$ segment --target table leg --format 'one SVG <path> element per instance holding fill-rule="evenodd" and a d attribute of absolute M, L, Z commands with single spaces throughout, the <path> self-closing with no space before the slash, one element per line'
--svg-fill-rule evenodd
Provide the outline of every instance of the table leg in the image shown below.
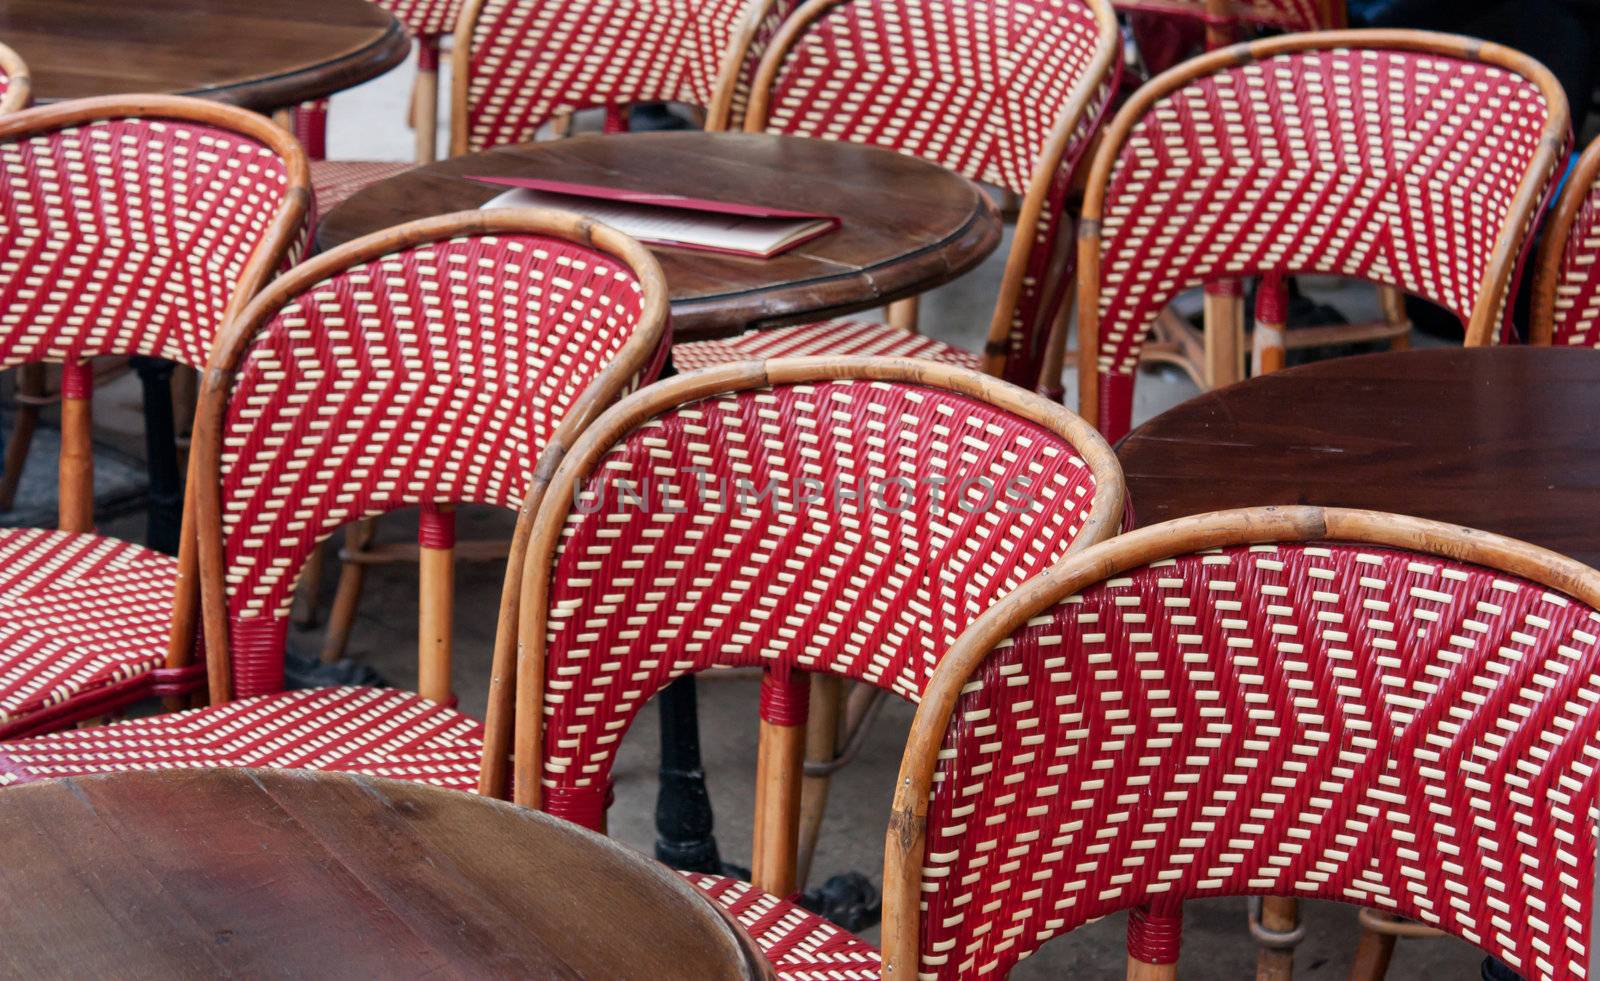
<path fill-rule="evenodd" d="M 668 685 L 659 696 L 660 737 L 661 749 L 659 770 L 660 784 L 656 809 L 657 842 L 655 850 L 657 858 L 672 867 L 685 870 L 721 874 L 723 869 L 713 832 L 714 818 L 702 767 L 698 724 L 696 678 L 686 675 Z"/>
<path fill-rule="evenodd" d="M 143 394 L 149 499 L 147 523 L 147 543 L 149 547 L 170 554 L 176 554 L 179 546 L 183 496 L 183 478 L 178 458 L 171 384 L 174 365 L 164 360 L 146 357 L 132 357 L 130 362 L 140 378 Z"/>

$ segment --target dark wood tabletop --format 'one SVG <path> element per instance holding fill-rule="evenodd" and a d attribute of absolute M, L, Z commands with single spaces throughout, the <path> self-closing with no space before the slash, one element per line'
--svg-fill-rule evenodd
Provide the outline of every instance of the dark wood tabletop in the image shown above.
<path fill-rule="evenodd" d="M 368 0 L 0 0 L 0 42 L 14 49 L 29 66 L 36 102 L 112 94 L 149 93 L 194 95 L 259 111 L 270 111 L 328 95 L 382 74 L 406 59 L 411 43 L 395 17 Z"/>
<path fill-rule="evenodd" d="M 1600 496 L 1600 351 L 1499 346 L 1435 349 L 1336 358 L 1259 377 L 1199 396 L 1158 416 L 1129 434 L 1118 446 L 1136 519 L 1141 526 L 1206 511 L 1256 505 L 1305 504 L 1373 509 L 1445 521 L 1526 540 L 1593 566 L 1600 566 L 1600 522 L 1593 517 Z"/>
<path fill-rule="evenodd" d="M 782 255 L 767 260 L 664 247 L 655 248 L 672 294 L 674 334 L 681 339 L 728 335 L 753 326 L 815 320 L 870 308 L 940 285 L 977 265 L 1000 241 L 1000 218 L 977 185 L 936 165 L 903 154 L 855 144 L 769 135 L 685 131 L 581 136 L 506 147 L 431 164 L 366 188 L 332 210 L 319 224 L 317 243 L 323 249 L 404 221 L 478 207 L 507 190 L 466 180 L 467 176 L 524 176 L 614 186 L 839 215 L 842 227 Z"/>
<path fill-rule="evenodd" d="M 48 781 L 0 789 L 0 836 L 7 854 L 0 866 L 0 972 L 12 977 L 213 977 L 218 976 L 477 977 L 697 979 L 770 977 L 770 969 L 746 937 L 711 903 L 666 867 L 574 825 L 498 801 L 396 781 L 294 771 L 176 770 Z"/>

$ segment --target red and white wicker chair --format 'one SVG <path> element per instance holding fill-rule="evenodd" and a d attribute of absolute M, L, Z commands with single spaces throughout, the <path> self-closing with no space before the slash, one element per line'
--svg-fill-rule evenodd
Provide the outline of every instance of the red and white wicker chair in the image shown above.
<path fill-rule="evenodd" d="M 872 144 L 923 157 L 968 177 L 1009 190 L 1022 198 L 1015 236 L 982 355 L 914 333 L 914 309 L 892 310 L 889 324 L 847 320 L 756 330 L 731 338 L 676 345 L 673 364 L 683 370 L 742 360 L 807 355 L 883 355 L 925 358 L 984 370 L 1031 390 L 1039 384 L 1049 335 L 1071 289 L 1071 234 L 1062 234 L 1064 209 L 1076 165 L 1092 138 L 1118 71 L 1121 43 L 1115 15 L 1106 0 L 1057 0 L 1027 5 L 991 2 L 906 2 L 902 0 L 811 0 L 786 22 L 758 69 L 745 129 Z M 1047 390 L 1056 388 L 1058 377 L 1044 379 Z"/>
<path fill-rule="evenodd" d="M 1135 370 L 1149 326 L 1179 291 L 1215 280 L 1259 276 L 1255 344 L 1258 371 L 1283 363 L 1284 275 L 1319 272 L 1394 286 L 1443 306 L 1463 318 L 1467 344 L 1494 343 L 1507 313 L 1510 284 L 1568 135 L 1567 102 L 1553 75 L 1524 55 L 1483 41 L 1412 31 L 1351 31 L 1281 36 L 1220 50 L 1185 63 L 1146 85 L 1118 113 L 1097 153 L 1085 197 L 1079 261 L 1079 409 L 1113 440 L 1128 430 Z"/>
<path fill-rule="evenodd" d="M 438 112 L 438 75 L 441 39 L 453 31 L 461 9 L 461 0 L 371 0 L 391 13 L 416 40 L 417 74 L 412 96 L 410 121 L 416 135 L 415 163 L 432 162 L 436 156 Z M 301 106 L 296 112 L 296 131 L 311 158 L 312 182 L 319 214 L 324 214 L 361 188 L 408 169 L 412 163 L 392 161 L 325 160 L 328 100 L 324 99 Z"/>
<path fill-rule="evenodd" d="M 607 131 L 626 130 L 628 106 L 644 102 L 679 103 L 699 109 L 716 125 L 740 117 L 754 65 L 794 0 L 629 0 L 602 4 L 592 0 L 561 0 L 532 4 L 519 0 L 466 0 L 452 46 L 451 151 L 453 155 L 532 140 L 543 125 L 561 116 L 589 109 L 605 109 Z"/>
<path fill-rule="evenodd" d="M 1589 145 L 1573 168 L 1545 230 L 1535 280 L 1530 317 L 1532 343 L 1588 347 L 1600 346 L 1600 138 Z"/>
<path fill-rule="evenodd" d="M 584 434 L 556 472 L 535 524 L 525 571 L 516 710 L 515 799 L 593 828 L 602 826 L 616 745 L 641 705 L 678 676 L 720 666 L 763 667 L 753 881 L 783 896 L 796 888 L 802 758 L 809 696 L 815 679 L 854 679 L 914 700 L 955 635 L 999 597 L 1077 549 L 1116 533 L 1125 493 L 1116 459 L 1091 427 L 1058 404 L 968 370 L 914 360 L 819 358 L 735 364 L 671 378 L 620 403 Z M 486 792 L 504 791 L 504 775 L 486 768 Z"/>
<path fill-rule="evenodd" d="M 643 247 L 610 229 L 559 212 L 512 210 L 444 215 L 366 236 L 299 266 L 276 281 L 239 317 L 219 344 L 202 392 L 191 491 L 196 507 L 211 707 L 0 744 L 0 781 L 166 766 L 270 766 L 350 770 L 471 789 L 477 780 L 482 743 L 479 724 L 451 707 L 449 648 L 449 618 L 450 504 L 471 502 L 524 510 L 516 542 L 525 542 L 535 459 L 551 444 L 565 445 L 601 408 L 665 359 L 666 294 L 659 267 Z M 347 521 L 406 506 L 421 506 L 425 530 L 419 694 L 357 687 L 283 692 L 286 619 L 295 579 L 317 543 Z M 521 565 L 510 569 L 495 657 L 509 666 Z"/>
<path fill-rule="evenodd" d="M 18 54 L 8 47 L 0 44 L 0 114 L 11 113 L 28 107 L 31 102 L 31 82 L 28 68 Z"/>
<path fill-rule="evenodd" d="M 609 128 L 624 129 L 630 103 L 668 100 L 698 106 L 714 119 L 727 116 L 747 88 L 749 51 L 759 51 L 793 0 L 629 0 L 619 3 L 566 0 L 534 4 L 519 0 L 466 0 L 452 47 L 452 155 L 533 139 L 540 127 L 558 116 L 585 109 L 606 108 Z M 412 554 L 374 545 L 375 525 L 365 522 L 346 531 L 338 586 L 324 635 L 323 658 L 330 661 L 344 656 L 354 624 L 368 566 L 412 560 Z M 497 557 L 501 552 L 493 542 L 474 543 L 473 551 Z"/>
<path fill-rule="evenodd" d="M 1304 897 L 1346 902 L 1430 924 L 1485 948 L 1531 981 L 1585 977 L 1588 955 L 1600 747 L 1600 573 L 1544 550 L 1481 532 L 1391 515 L 1293 506 L 1203 515 L 1136 531 L 1074 556 L 992 606 L 950 649 L 923 693 L 903 760 L 885 846 L 883 959 L 865 942 L 775 897 L 743 885 L 718 884 L 713 893 L 773 956 L 779 978 L 998 978 L 1050 940 L 1104 915 L 1129 909 L 1129 978 L 1175 978 L 1184 899 L 1247 894 L 1279 908 Z M 1354 978 L 1381 978 L 1388 953 L 1379 936 L 1365 936 Z"/>
<path fill-rule="evenodd" d="M 282 264 L 301 229 L 308 201 L 306 161 L 292 137 L 260 116 L 211 102 L 173 97 L 116 97 L 52 104 L 0 117 L 0 368 L 62 366 L 59 530 L 0 529 L 0 737 L 15 737 L 94 716 L 148 695 L 193 690 L 201 680 L 192 662 L 196 589 L 192 546 L 176 560 L 140 546 L 93 535 L 92 357 L 148 354 L 203 370 L 216 335 Z"/>

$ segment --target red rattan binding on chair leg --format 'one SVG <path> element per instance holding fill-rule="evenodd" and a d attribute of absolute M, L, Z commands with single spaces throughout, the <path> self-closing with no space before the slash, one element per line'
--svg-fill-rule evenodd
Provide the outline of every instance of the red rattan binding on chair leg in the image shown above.
<path fill-rule="evenodd" d="M 1532 343 L 1590 347 L 1600 346 L 1600 138 L 1588 145 L 1571 172 L 1547 227 L 1537 266 L 1531 309 L 1531 337 Z"/>
<path fill-rule="evenodd" d="M 1185 898 L 1242 893 L 1337 899 L 1395 912 L 1475 942 L 1532 981 L 1585 976 L 1588 954 L 1600 745 L 1600 573 L 1523 542 L 1417 519 L 1333 509 L 1265 508 L 1198 516 L 1135 531 L 1077 555 L 1014 592 L 971 626 L 942 661 L 917 712 L 897 785 L 885 865 L 885 976 L 996 977 L 1047 940 L 1111 911 L 1152 905 L 1165 917 Z M 1148 910 L 1134 951 L 1168 957 L 1173 943 L 1151 947 Z"/>
<path fill-rule="evenodd" d="M 974 353 L 910 333 L 902 327 L 848 320 L 751 331 L 739 337 L 678 345 L 674 363 L 700 366 L 776 356 L 886 354 L 921 357 L 977 367 L 1031 389 L 1038 383 L 1052 321 L 1072 285 L 1072 250 L 1057 248 L 1067 224 L 1062 217 L 1077 165 L 1096 129 L 1119 70 L 1121 43 L 1115 15 L 1106 0 L 1056 0 L 1024 7 L 1006 3 L 909 3 L 902 0 L 810 0 L 786 22 L 758 70 L 745 129 L 871 144 L 919 156 L 967 176 L 1011 191 L 1023 201 L 984 352 Z"/>
<path fill-rule="evenodd" d="M 201 393 L 191 492 L 196 506 L 212 708 L 47 736 L 0 747 L 0 768 L 29 777 L 161 765 L 301 766 L 353 770 L 472 788 L 484 747 L 478 723 L 450 707 L 405 692 L 351 688 L 282 692 L 284 631 L 293 582 L 310 551 L 342 523 L 396 507 L 467 502 L 522 509 L 512 554 L 525 542 L 537 454 L 556 452 L 656 359 L 665 342 L 667 299 L 658 265 L 638 243 L 572 214 L 514 209 L 446 215 L 387 230 L 322 254 L 281 276 L 238 317 L 219 341 Z M 497 675 L 510 675 L 521 563 L 509 570 L 495 653 Z M 492 685 L 491 699 L 510 697 L 509 689 Z"/>
<path fill-rule="evenodd" d="M 49 362 L 63 364 L 61 527 L 76 534 L 0 529 L 0 554 L 7 556 L 0 588 L 0 737 L 13 737 L 76 721 L 162 690 L 173 694 L 198 687 L 193 661 L 198 602 L 191 525 L 187 521 L 178 562 L 133 545 L 91 535 L 93 518 L 89 359 L 103 355 L 149 355 L 202 369 L 216 334 L 284 261 L 298 239 L 307 202 L 306 160 L 290 136 L 260 116 L 208 101 L 158 96 L 128 96 L 60 103 L 0 116 L 0 159 L 4 172 L 0 203 L 0 369 Z"/>
<path fill-rule="evenodd" d="M 560 463 L 533 528 L 525 573 L 516 710 L 515 798 L 596 827 L 605 805 L 613 750 L 640 706 L 675 677 L 719 665 L 764 667 L 755 869 L 758 886 L 783 893 L 793 887 L 797 800 L 808 672 L 845 676 L 915 700 L 950 640 L 995 599 L 1078 548 L 1114 534 L 1123 511 L 1122 478 L 1113 455 L 1087 424 L 1057 404 L 977 373 L 921 361 L 874 359 L 800 359 L 731 365 L 670 379 L 626 399 L 594 424 Z"/>
<path fill-rule="evenodd" d="M 1411 31 L 1347 31 L 1283 36 L 1228 48 L 1187 62 L 1144 86 L 1118 113 L 1097 153 L 1086 190 L 1079 262 L 1079 407 L 1113 439 L 1128 430 L 1133 372 L 1149 325 L 1177 292 L 1201 283 L 1268 272 L 1335 274 L 1399 287 L 1450 309 L 1464 319 L 1468 344 L 1494 343 L 1508 307 L 1509 283 L 1568 135 L 1565 97 L 1549 72 L 1522 54 L 1476 40 Z"/>

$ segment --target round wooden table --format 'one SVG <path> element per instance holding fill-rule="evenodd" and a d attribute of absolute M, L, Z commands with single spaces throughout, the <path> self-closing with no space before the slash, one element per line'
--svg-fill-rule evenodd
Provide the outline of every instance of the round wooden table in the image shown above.
<path fill-rule="evenodd" d="M 1196 513 L 1252 505 L 1305 504 L 1373 509 L 1451 522 L 1528 541 L 1594 566 L 1600 566 L 1600 525 L 1591 516 L 1600 494 L 1600 351 L 1519 347 L 1434 349 L 1337 358 L 1262 376 L 1194 398 L 1151 420 L 1128 435 L 1118 446 L 1137 522 L 1142 526 Z"/>
<path fill-rule="evenodd" d="M 405 60 L 411 44 L 401 24 L 383 8 L 363 0 L 0 0 L 0 42 L 16 50 L 29 67 L 36 102 L 123 93 L 158 93 L 196 96 L 260 111 L 271 111 L 328 95 L 380 75 Z"/>
<path fill-rule="evenodd" d="M 0 904 L 0 971 L 9 976 L 259 976 L 442 977 L 770 978 L 770 969 L 748 939 L 711 903 L 665 867 L 575 825 L 496 801 L 419 785 L 338 774 L 254 770 L 176 770 L 49 781 L 0 789 L 0 838 L 7 846 L 0 872 L 7 900 Z"/>
<path fill-rule="evenodd" d="M 583 183 L 616 182 L 616 186 L 839 215 L 843 226 L 782 255 L 767 260 L 664 247 L 655 248 L 671 292 L 674 333 L 679 340 L 728 335 L 754 326 L 820 319 L 878 306 L 940 285 L 977 265 L 1000 241 L 1000 218 L 977 185 L 936 165 L 903 154 L 855 144 L 770 135 L 689 131 L 591 135 L 504 147 L 417 168 L 367 188 L 337 206 L 319 222 L 317 245 L 324 249 L 401 222 L 478 207 L 507 190 L 467 180 L 470 175 L 534 177 Z"/>

